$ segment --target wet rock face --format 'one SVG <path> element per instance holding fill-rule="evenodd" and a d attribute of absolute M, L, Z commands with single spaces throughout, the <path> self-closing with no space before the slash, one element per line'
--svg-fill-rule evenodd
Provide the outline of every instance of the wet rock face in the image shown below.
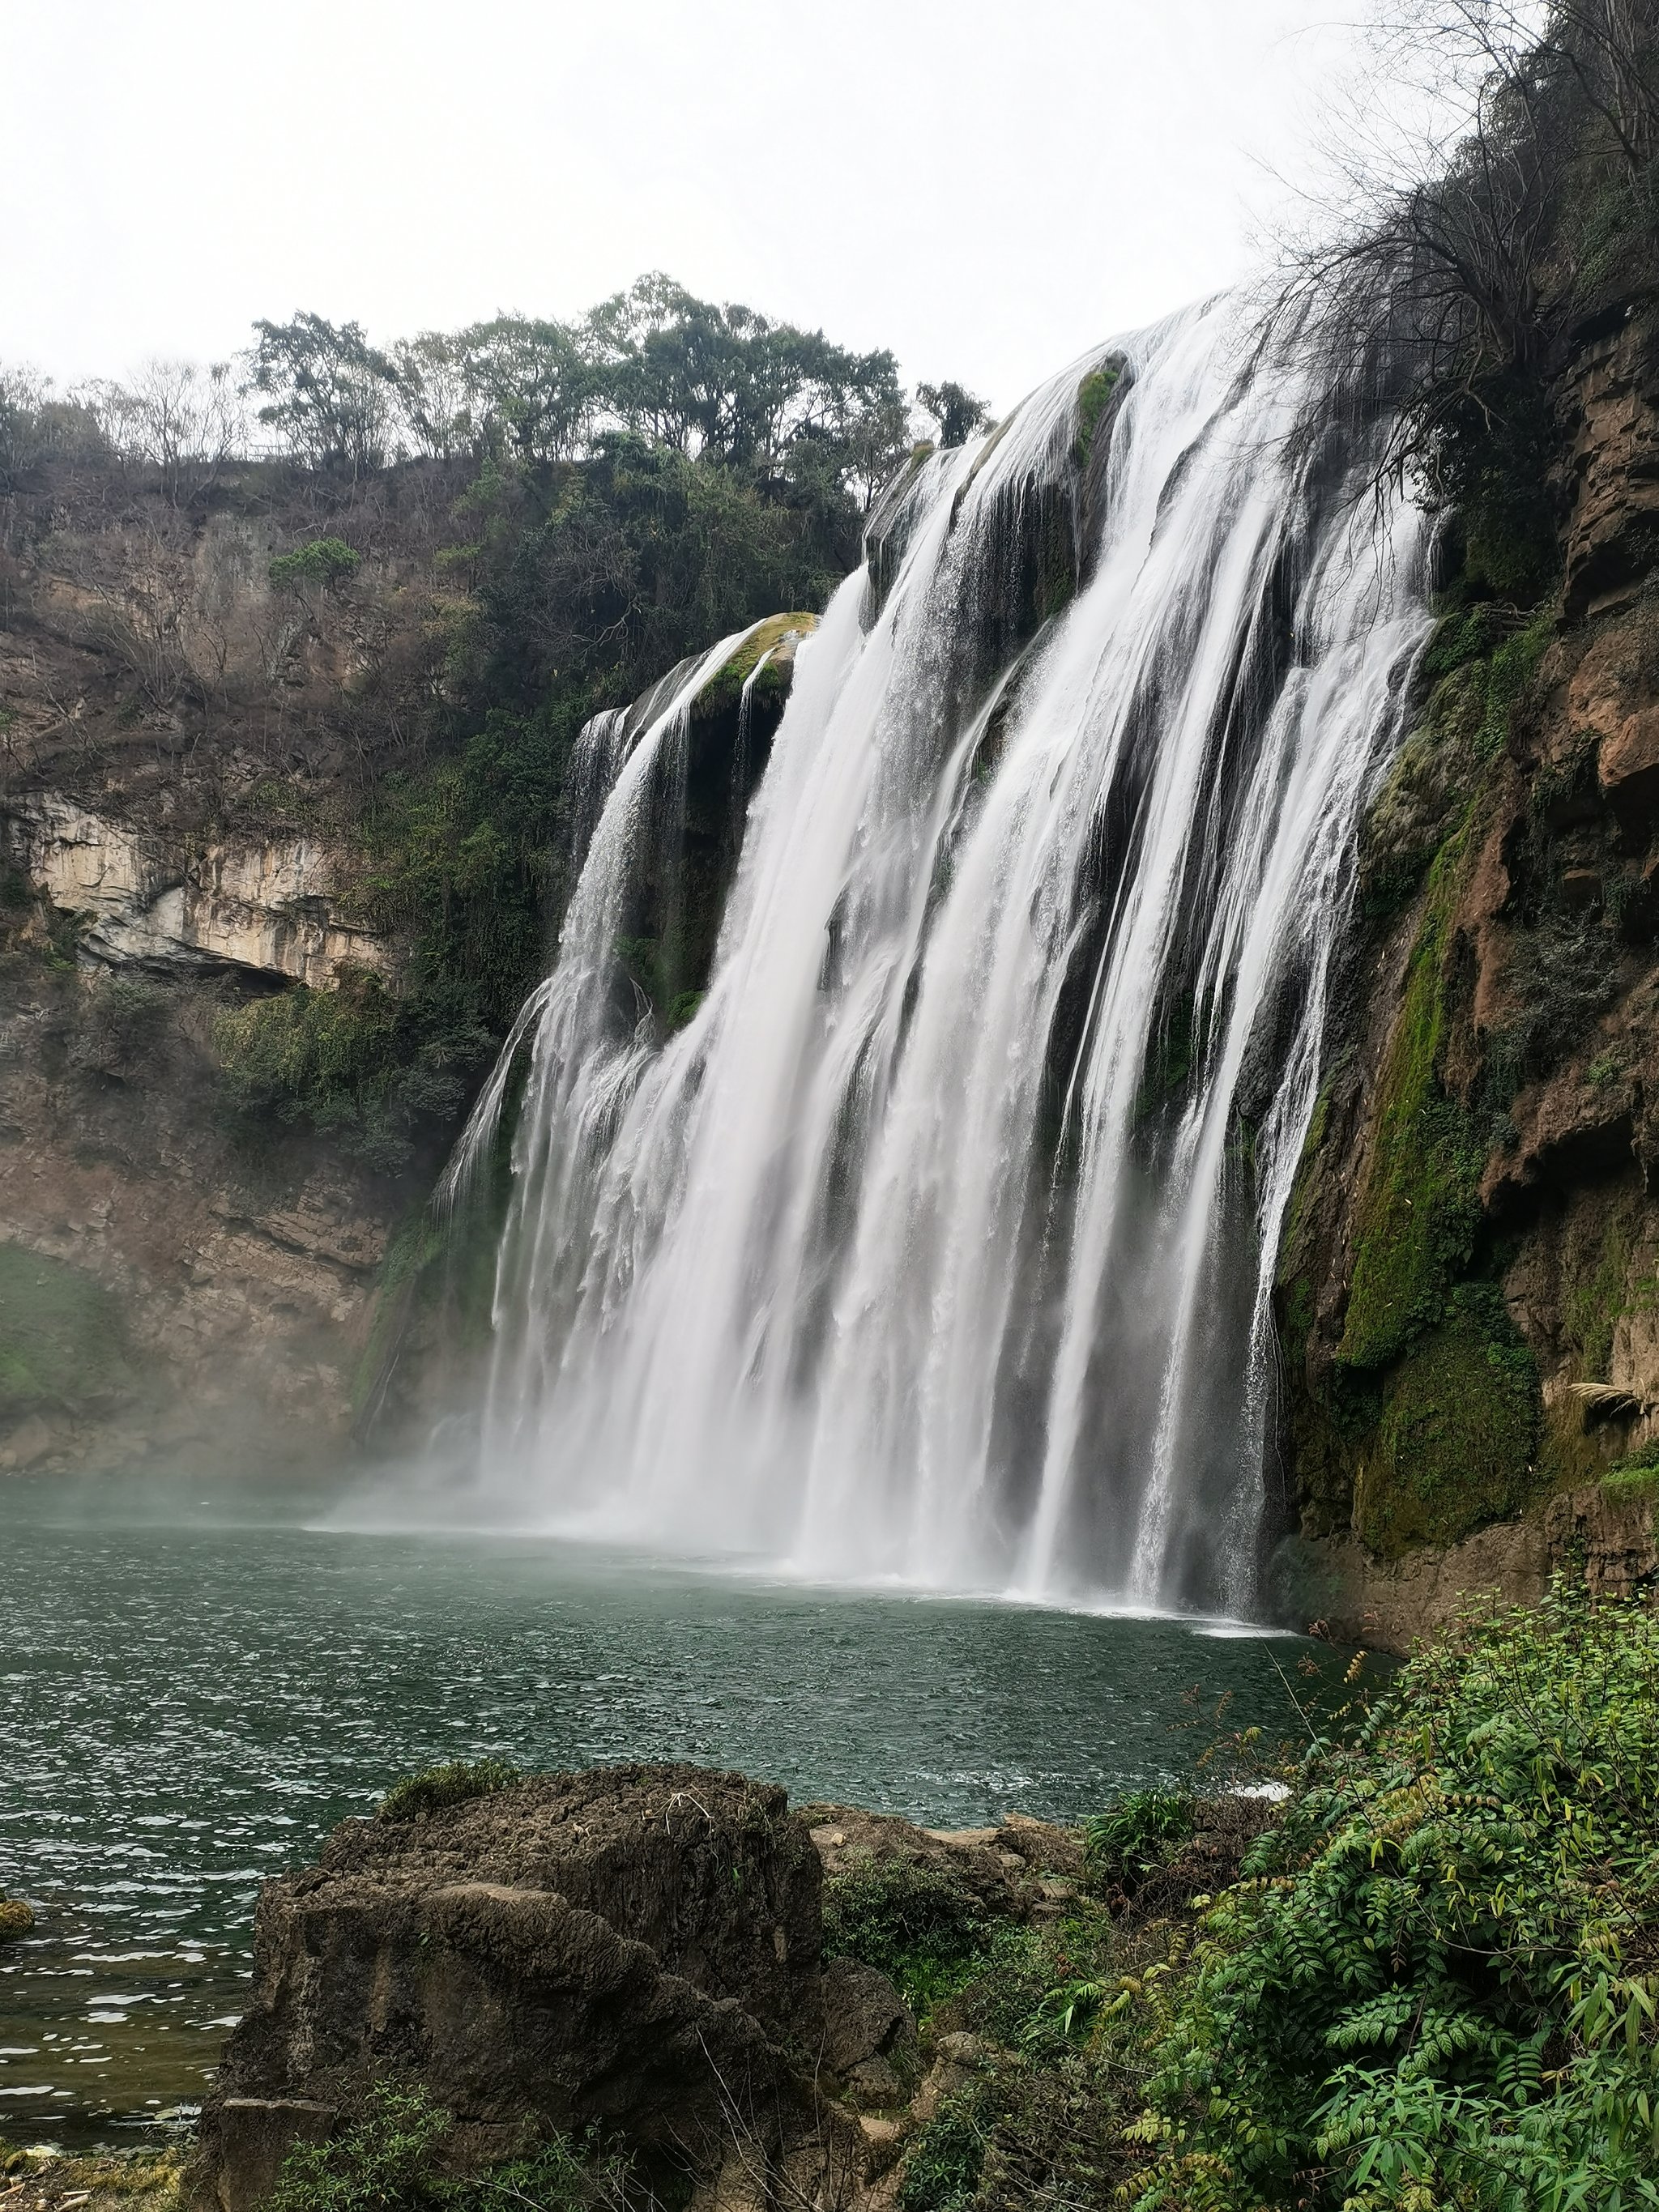
<path fill-rule="evenodd" d="M 1584 343 L 1559 397 L 1572 436 L 1560 599 L 1533 610 L 1453 605 L 1427 645 L 1410 729 L 1362 836 L 1356 926 L 1326 1053 L 1326 1076 L 1279 1255 L 1286 1518 L 1315 1555 L 1309 1601 L 1286 1608 L 1400 1646 L 1448 1615 L 1461 1591 L 1494 1589 L 1525 1601 L 1553 1569 L 1619 1546 L 1589 1510 L 1587 1536 L 1567 1542 L 1554 1525 L 1565 1504 L 1659 1441 L 1659 325 L 1645 309 Z"/>
<path fill-rule="evenodd" d="M 1565 604 L 1569 620 L 1578 620 L 1611 603 L 1651 568 L 1659 551 L 1659 331 L 1645 319 L 1632 319 L 1588 350 L 1568 398 L 1577 409 L 1578 429 L 1571 459 L 1574 512 L 1566 550 Z"/>
<path fill-rule="evenodd" d="M 290 2142 L 327 2136 L 355 2117 L 375 2079 L 417 2083 L 455 2116 L 458 2154 L 478 2164 L 505 2156 L 549 2130 L 599 2126 L 633 2149 L 704 2172 L 717 2171 L 734 2134 L 781 2158 L 810 2140 L 828 2157 L 847 2134 L 809 2084 L 823 2027 L 818 1971 L 820 1863 L 782 1791 L 688 1766 L 638 1766 L 534 1780 L 496 1796 L 408 1820 L 346 1823 L 328 1842 L 318 1867 L 266 1886 L 256 1920 L 256 1990 L 204 2111 L 196 2201 L 238 2212 L 267 2191 Z"/>

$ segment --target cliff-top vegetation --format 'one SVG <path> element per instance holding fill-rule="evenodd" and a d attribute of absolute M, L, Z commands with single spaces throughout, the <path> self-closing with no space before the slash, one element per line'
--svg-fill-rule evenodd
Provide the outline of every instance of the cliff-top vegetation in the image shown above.
<path fill-rule="evenodd" d="M 547 956 L 569 885 L 568 769 L 577 731 L 598 708 L 622 706 L 684 656 L 780 610 L 817 609 L 858 558 L 864 516 L 915 441 L 910 404 L 890 352 L 859 352 L 738 305 L 716 306 L 655 275 L 571 321 L 515 314 L 376 346 L 358 325 L 306 313 L 257 324 L 246 356 L 206 369 L 171 362 L 60 393 L 19 367 L 0 367 L 0 618 L 34 651 L 43 685 L 4 725 L 6 785 L 85 783 L 206 836 L 321 830 L 357 852 L 352 917 L 411 948 L 395 1000 L 366 979 L 334 995 L 295 989 L 236 1009 L 217 1033 L 233 1103 L 246 1118 L 301 1119 L 382 1169 L 447 1131 Z M 923 386 L 918 403 L 946 435 L 965 436 L 985 411 L 958 384 Z M 252 609 L 242 641 L 226 599 Z"/>

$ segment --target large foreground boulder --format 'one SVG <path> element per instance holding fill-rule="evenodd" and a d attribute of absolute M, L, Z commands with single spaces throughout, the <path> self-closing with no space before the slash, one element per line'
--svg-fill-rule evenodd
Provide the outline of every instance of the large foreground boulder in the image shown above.
<path fill-rule="evenodd" d="M 843 2170 L 860 2156 L 859 2130 L 815 2086 L 823 2043 L 819 1853 L 780 1790 L 688 1766 L 652 1765 L 543 1778 L 410 1817 L 348 1821 L 327 1842 L 317 1867 L 267 1884 L 255 1920 L 255 1990 L 203 2112 L 193 2197 L 204 2212 L 243 2212 L 266 2194 L 291 2143 L 329 2137 L 360 2116 L 377 2081 L 421 2087 L 454 2116 L 450 2156 L 474 2166 L 514 2154 L 551 2130 L 596 2129 L 648 2162 L 661 2160 L 708 2184 L 738 2154 L 746 2170 L 787 2171 L 795 2201 L 843 2202 Z"/>

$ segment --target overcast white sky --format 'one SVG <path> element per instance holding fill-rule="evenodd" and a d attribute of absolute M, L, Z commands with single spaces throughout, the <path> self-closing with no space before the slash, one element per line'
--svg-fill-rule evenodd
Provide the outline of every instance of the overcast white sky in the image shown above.
<path fill-rule="evenodd" d="M 513 309 L 570 315 L 651 268 L 856 345 L 891 345 L 908 380 L 957 376 L 1001 407 L 1088 345 L 1235 278 L 1249 264 L 1252 228 L 1276 197 L 1267 170 L 1303 167 L 1320 88 L 1352 65 L 1345 0 L 0 0 L 7 218 L 0 271 L 0 360 L 29 362 L 62 380 L 127 369 L 149 354 L 217 357 L 246 343 L 251 319 L 309 307 L 386 338 Z"/>

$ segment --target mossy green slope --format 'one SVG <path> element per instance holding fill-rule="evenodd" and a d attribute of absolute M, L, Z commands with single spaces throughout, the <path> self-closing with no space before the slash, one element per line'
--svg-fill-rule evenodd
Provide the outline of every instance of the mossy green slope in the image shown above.
<path fill-rule="evenodd" d="M 15 1419 L 38 1407 L 70 1410 L 118 1395 L 133 1385 L 133 1375 L 126 1354 L 124 1322 L 119 1300 L 86 1271 L 11 1243 L 0 1244 L 0 1422 Z"/>

